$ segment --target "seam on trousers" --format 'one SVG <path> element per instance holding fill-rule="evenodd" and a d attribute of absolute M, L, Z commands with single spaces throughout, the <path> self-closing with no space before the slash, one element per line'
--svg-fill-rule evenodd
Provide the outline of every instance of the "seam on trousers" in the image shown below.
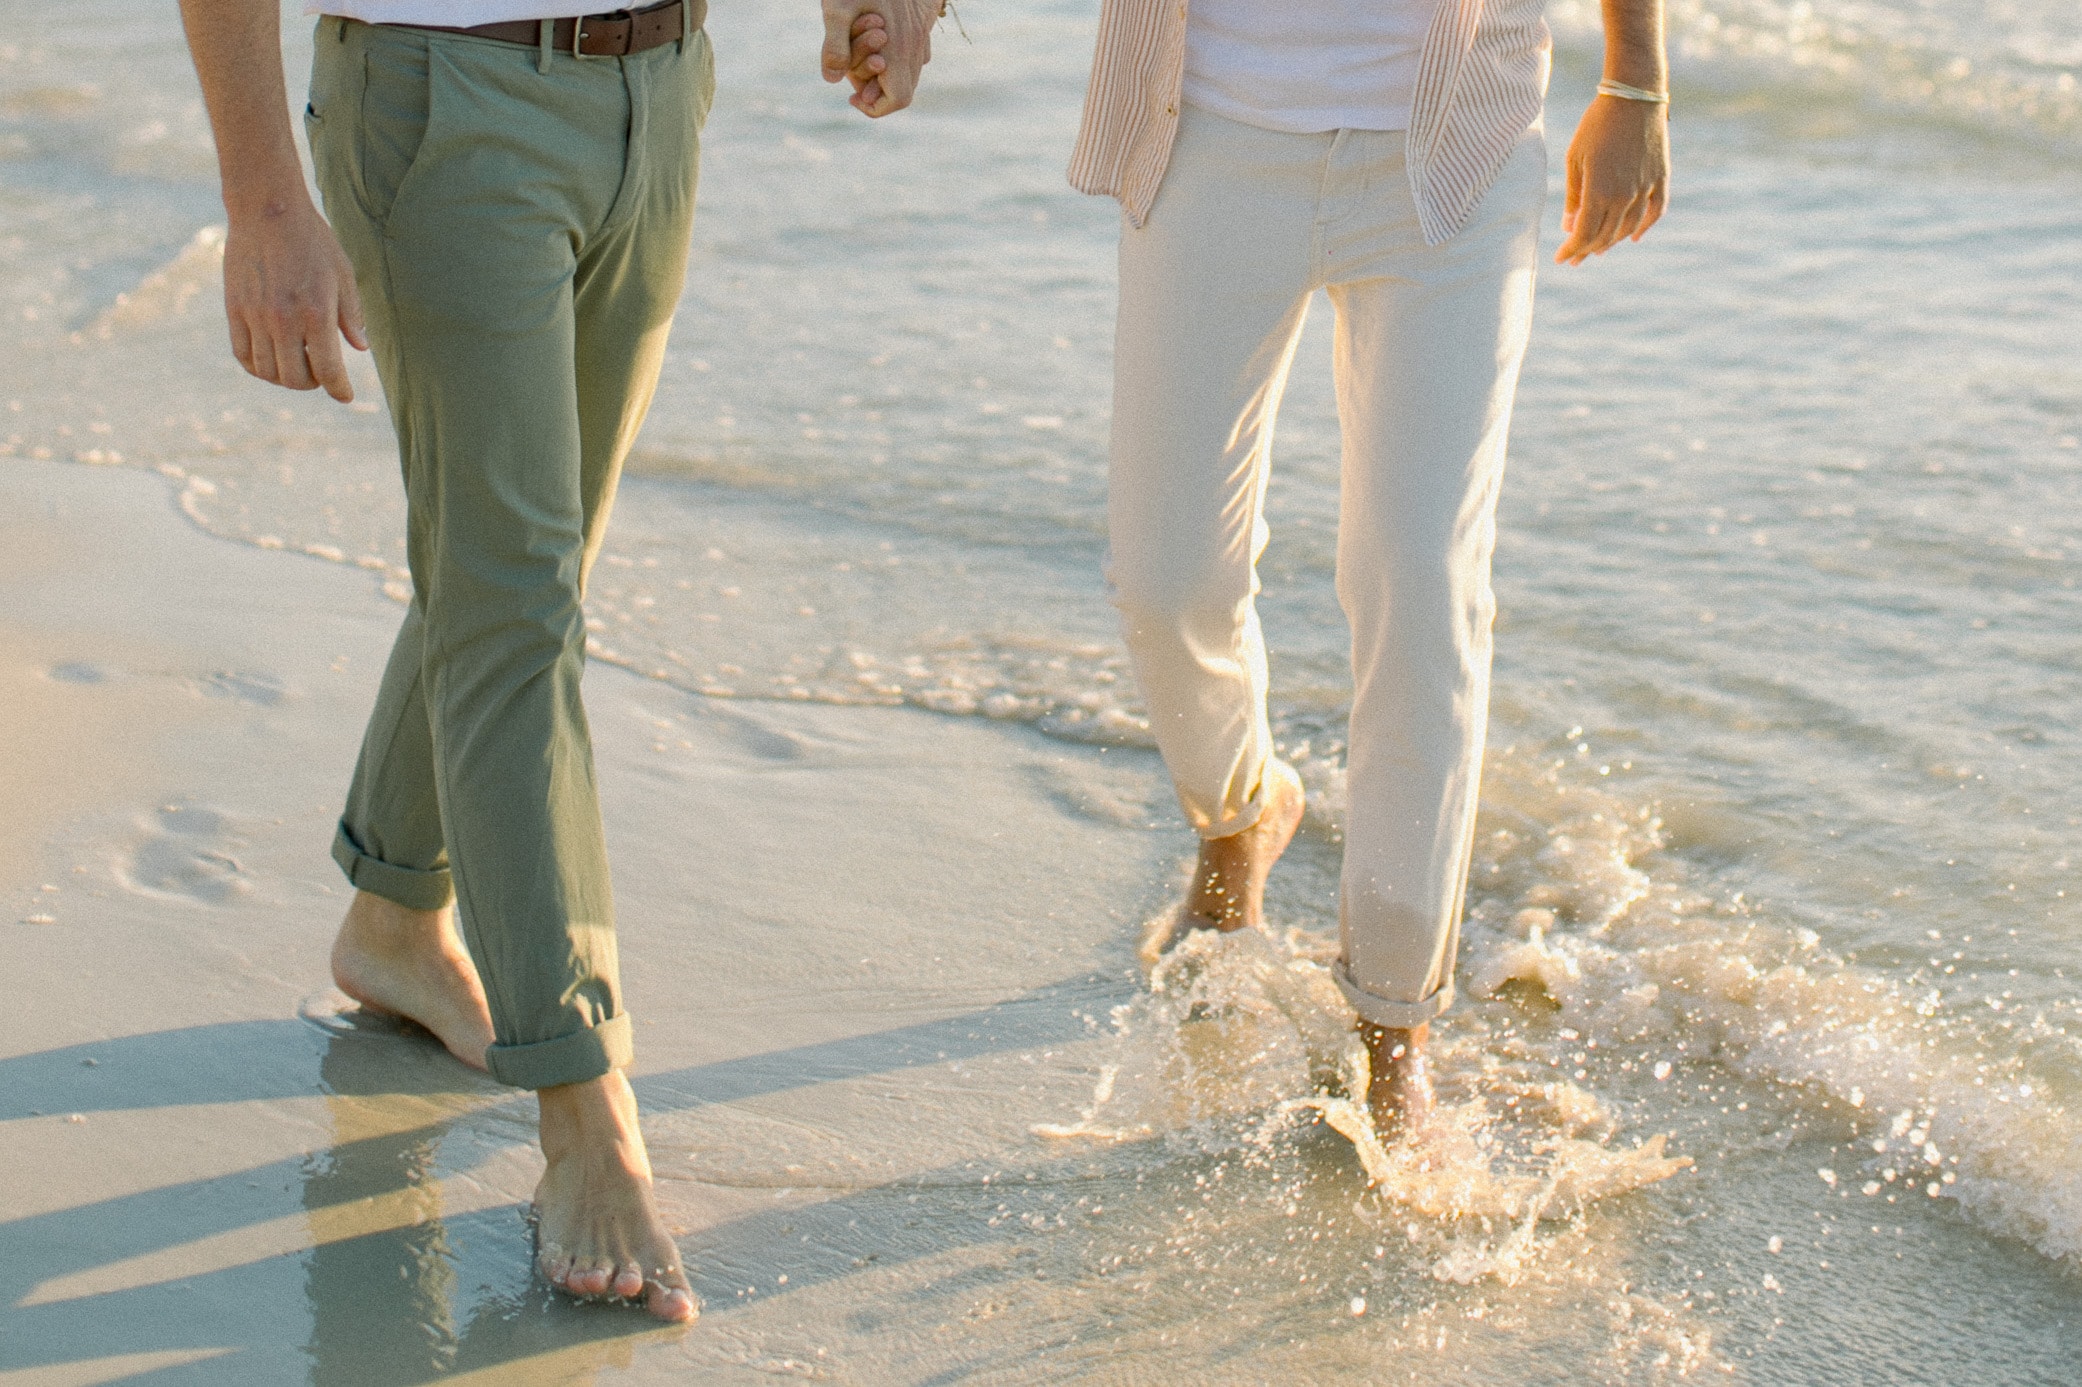
<path fill-rule="evenodd" d="M 403 709 L 409 707 L 412 694 L 420 689 L 424 682 L 423 664 L 413 670 L 412 681 L 400 705 L 400 711 L 393 719 L 383 740 L 380 755 L 376 758 L 379 764 L 388 764 L 397 734 L 401 729 L 404 718 Z M 365 832 L 356 842 L 357 848 L 366 856 L 377 857 L 367 848 Z M 413 868 L 405 870 L 429 871 L 446 869 Z M 423 632 L 425 627 L 424 610 L 422 606 L 421 621 Z M 386 865 L 397 866 L 384 857 L 376 860 L 384 861 Z M 443 839 L 443 852 L 446 853 L 445 833 Z M 368 825 L 362 825 L 364 831 Z"/>
<path fill-rule="evenodd" d="M 429 739 L 433 763 L 431 770 L 440 811 L 437 818 L 450 859 L 450 880 L 456 903 L 471 933 L 491 926 L 471 895 L 469 875 L 459 870 L 446 824 L 448 800 L 441 767 L 442 749 L 434 734 L 438 715 L 446 714 L 445 697 L 438 681 L 425 677 L 428 659 L 445 661 L 449 653 L 435 638 L 430 605 L 422 601 L 422 662 L 419 677 L 424 683 L 429 722 Z M 418 373 L 408 345 L 411 336 L 395 307 L 405 302 L 397 292 L 393 243 L 387 233 L 377 237 L 378 252 L 381 257 L 385 292 L 391 304 L 401 383 L 409 384 Z M 494 978 L 482 978 L 498 992 L 499 1007 L 493 1009 L 495 1025 L 500 1011 L 510 1018 L 519 1014 L 507 982 Z M 408 527 L 412 507 L 411 486 L 407 485 Z M 410 417 L 410 396 L 408 392 L 406 416 Z"/>

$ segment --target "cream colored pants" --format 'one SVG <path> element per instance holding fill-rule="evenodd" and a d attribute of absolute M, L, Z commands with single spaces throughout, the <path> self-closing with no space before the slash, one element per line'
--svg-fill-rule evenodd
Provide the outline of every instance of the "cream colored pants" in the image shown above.
<path fill-rule="evenodd" d="M 1486 725 L 1494 605 L 1489 575 L 1509 419 L 1532 308 L 1537 227 L 1546 182 L 1544 135 L 1530 129 L 1467 226 L 1443 246 L 1424 245 L 1406 175 L 1403 132 L 1274 133 L 1187 108 L 1153 213 L 1140 231 L 1123 224 L 1110 487 L 1110 581 L 1159 745 L 1190 823 L 1206 838 L 1238 833 L 1256 820 L 1271 740 L 1266 710 L 1266 655 L 1254 604 L 1273 425 L 1311 292 L 1326 287 L 1336 311 L 1335 379 L 1343 448 L 1336 587 L 1351 630 L 1353 671 L 1339 981 L 1362 1017 L 1384 1027 L 1413 1028 L 1449 1007 Z"/>

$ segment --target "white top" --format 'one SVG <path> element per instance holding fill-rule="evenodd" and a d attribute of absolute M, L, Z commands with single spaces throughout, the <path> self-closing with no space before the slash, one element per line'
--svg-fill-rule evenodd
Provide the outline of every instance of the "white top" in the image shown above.
<path fill-rule="evenodd" d="M 1285 133 L 1314 133 L 1341 129 L 1404 130 L 1409 126 L 1424 41 L 1436 9 L 1436 0 L 1189 0 L 1183 98 L 1222 117 Z"/>
<path fill-rule="evenodd" d="M 409 24 L 459 28 L 520 19 L 558 18 L 614 10 L 614 0 L 304 0 L 304 12 L 350 18 L 373 24 Z"/>

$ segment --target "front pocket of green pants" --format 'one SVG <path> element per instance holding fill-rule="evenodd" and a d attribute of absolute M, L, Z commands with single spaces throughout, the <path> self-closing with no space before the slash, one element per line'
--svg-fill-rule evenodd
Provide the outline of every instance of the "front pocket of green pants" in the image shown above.
<path fill-rule="evenodd" d="M 354 186 L 365 213 L 379 225 L 385 224 L 419 168 L 419 156 L 426 139 L 432 109 L 429 48 L 422 37 L 384 35 L 363 44 Z"/>

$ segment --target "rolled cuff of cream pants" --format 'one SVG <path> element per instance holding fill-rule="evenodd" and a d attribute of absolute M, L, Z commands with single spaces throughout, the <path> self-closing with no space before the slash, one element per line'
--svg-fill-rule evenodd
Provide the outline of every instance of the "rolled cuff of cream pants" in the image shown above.
<path fill-rule="evenodd" d="M 497 1040 L 487 1058 L 496 1079 L 530 1089 L 586 1081 L 631 1062 L 631 1026 L 621 1004 L 611 890 L 581 682 L 586 650 L 581 602 L 626 454 L 649 405 L 685 273 L 697 182 L 698 136 L 714 87 L 705 34 L 622 58 L 583 58 L 476 37 L 326 18 L 319 22 L 307 126 L 327 213 L 353 265 L 399 444 L 407 498 L 412 600 L 386 669 L 334 847 L 352 884 L 417 910 L 457 903 L 465 940 L 484 980 Z"/>
<path fill-rule="evenodd" d="M 1362 1019 L 1389 1028 L 1413 1028 L 1449 1007 L 1486 729 L 1494 604 L 1489 575 L 1511 407 L 1530 324 L 1546 158 L 1543 132 L 1529 129 L 1467 225 L 1444 245 L 1425 245 L 1408 179 L 1403 132 L 1274 133 L 1187 107 L 1153 211 L 1139 231 L 1123 221 L 1110 484 L 1108 578 L 1160 748 L 1188 820 L 1204 838 L 1238 833 L 1257 819 L 1270 747 L 1265 648 L 1255 608 L 1257 560 L 1268 538 L 1263 511 L 1274 422 L 1311 293 L 1326 288 L 1336 314 L 1335 385 L 1343 441 L 1336 587 L 1351 630 L 1353 667 L 1338 980 Z"/>

